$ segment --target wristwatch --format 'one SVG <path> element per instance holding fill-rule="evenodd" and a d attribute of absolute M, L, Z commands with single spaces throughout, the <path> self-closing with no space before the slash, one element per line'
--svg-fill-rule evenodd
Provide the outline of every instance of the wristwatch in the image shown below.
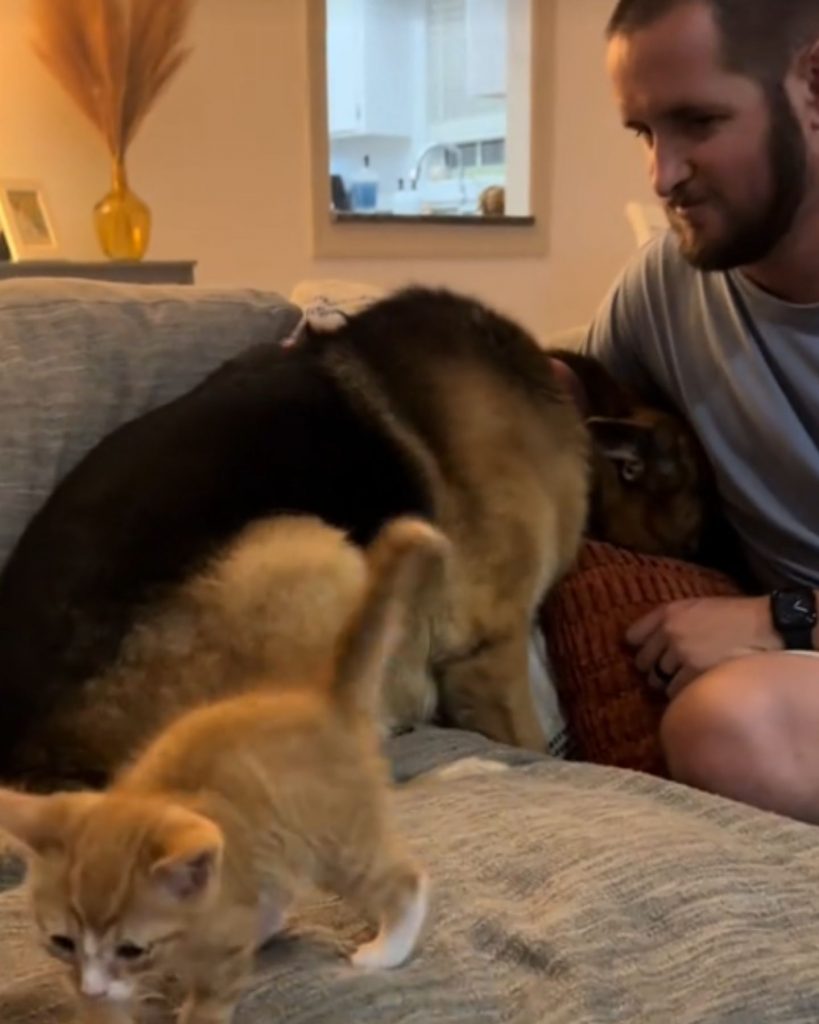
<path fill-rule="evenodd" d="M 783 639 L 786 649 L 799 650 L 814 650 L 812 631 L 817 622 L 816 598 L 813 590 L 806 587 L 775 589 L 770 596 L 771 617 L 774 627 Z"/>

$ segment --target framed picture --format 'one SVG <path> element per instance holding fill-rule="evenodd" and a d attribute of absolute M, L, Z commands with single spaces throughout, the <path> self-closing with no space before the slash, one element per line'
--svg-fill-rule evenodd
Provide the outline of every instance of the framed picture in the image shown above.
<path fill-rule="evenodd" d="M 25 180 L 0 180 L 0 227 L 12 260 L 50 259 L 58 255 L 59 249 L 52 217 L 40 182 Z"/>

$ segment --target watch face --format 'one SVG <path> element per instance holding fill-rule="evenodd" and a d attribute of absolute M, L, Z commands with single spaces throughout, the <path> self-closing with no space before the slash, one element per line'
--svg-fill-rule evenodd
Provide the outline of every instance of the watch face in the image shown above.
<path fill-rule="evenodd" d="M 781 628 L 814 626 L 817 621 L 817 615 L 814 595 L 812 591 L 807 590 L 783 591 L 776 591 L 773 596 L 773 607 L 775 623 Z"/>

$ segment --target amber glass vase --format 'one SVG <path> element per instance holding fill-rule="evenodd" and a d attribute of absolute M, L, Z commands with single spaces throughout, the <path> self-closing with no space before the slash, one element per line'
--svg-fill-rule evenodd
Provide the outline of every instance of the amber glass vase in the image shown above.
<path fill-rule="evenodd" d="M 129 189 L 123 159 L 115 157 L 112 161 L 112 183 L 110 192 L 94 206 L 94 220 L 97 234 L 103 251 L 111 260 L 141 260 L 148 246 L 151 226 L 151 213 L 146 204 Z"/>

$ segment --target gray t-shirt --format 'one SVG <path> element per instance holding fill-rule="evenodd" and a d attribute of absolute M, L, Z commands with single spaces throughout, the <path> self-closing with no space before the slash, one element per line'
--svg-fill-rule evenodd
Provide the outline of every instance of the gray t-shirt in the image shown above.
<path fill-rule="evenodd" d="M 613 288 L 593 324 L 584 350 L 602 360 L 617 377 L 634 386 L 645 396 L 662 395 L 674 405 L 693 426 L 711 459 L 728 518 L 737 529 L 757 578 L 770 586 L 789 581 L 819 587 L 819 305 L 796 305 L 776 299 L 755 286 L 741 271 L 703 273 L 692 268 L 682 257 L 670 231 L 643 248 Z"/>

